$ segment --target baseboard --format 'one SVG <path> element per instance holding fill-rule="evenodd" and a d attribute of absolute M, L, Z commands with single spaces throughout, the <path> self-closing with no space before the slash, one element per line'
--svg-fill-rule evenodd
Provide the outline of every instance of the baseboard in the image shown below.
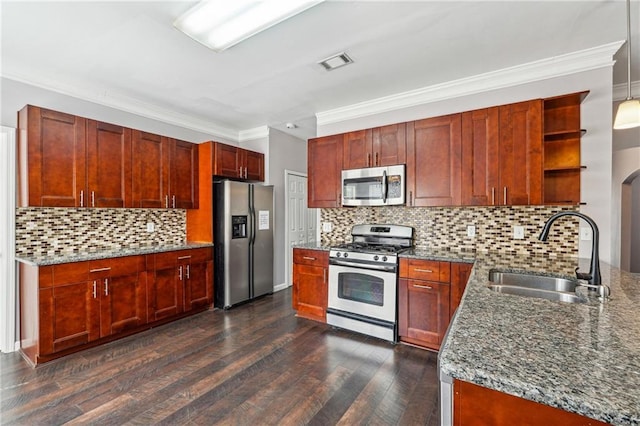
<path fill-rule="evenodd" d="M 282 284 L 275 285 L 273 291 L 276 292 L 287 289 L 287 288 L 291 286 L 286 283 L 282 283 Z"/>

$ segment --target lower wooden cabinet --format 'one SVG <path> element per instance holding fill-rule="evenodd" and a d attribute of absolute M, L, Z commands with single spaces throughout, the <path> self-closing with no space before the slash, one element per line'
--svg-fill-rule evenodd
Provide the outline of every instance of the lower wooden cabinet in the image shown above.
<path fill-rule="evenodd" d="M 328 252 L 319 250 L 301 249 L 293 248 L 293 284 L 292 305 L 298 316 L 323 322 L 326 322 L 326 314 L 328 295 L 327 291 L 328 281 Z"/>
<path fill-rule="evenodd" d="M 434 350 L 439 350 L 441 344 L 452 316 L 459 303 L 471 270 L 471 265 L 441 261 L 401 258 L 400 262 L 398 304 L 398 320 L 399 340 L 408 343 Z"/>
<path fill-rule="evenodd" d="M 21 353 L 34 365 L 51 360 L 70 353 L 146 329 L 160 321 L 166 321 L 209 308 L 212 302 L 212 278 L 213 268 L 211 247 L 161 253 L 144 256 L 131 256 L 45 266 L 36 266 L 20 262 L 20 301 Z"/>

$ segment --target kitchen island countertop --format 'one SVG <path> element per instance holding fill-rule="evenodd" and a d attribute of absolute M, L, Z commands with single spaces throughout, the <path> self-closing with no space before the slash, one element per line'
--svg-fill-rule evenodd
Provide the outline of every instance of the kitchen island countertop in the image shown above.
<path fill-rule="evenodd" d="M 150 254 L 171 251 L 194 249 L 200 248 L 213 247 L 213 243 L 207 243 L 190 242 L 180 245 L 156 245 L 144 246 L 133 248 L 121 248 L 105 250 L 89 250 L 81 252 L 67 253 L 49 255 L 33 256 L 24 256 L 16 255 L 16 261 L 38 266 L 45 266 L 58 264 L 96 260 L 120 257 Z"/>
<path fill-rule="evenodd" d="M 572 304 L 497 293 L 487 288 L 489 271 L 494 268 L 504 271 L 531 271 L 550 275 L 573 276 L 575 267 L 581 265 L 581 270 L 588 270 L 588 261 L 571 258 L 554 258 L 494 253 L 478 253 L 463 299 L 450 326 L 439 355 L 440 374 L 616 425 L 640 425 L 640 277 L 601 262 L 602 282 L 611 287 L 611 299 L 602 304 L 592 296 L 586 304 Z M 578 293 L 587 295 L 586 288 L 579 288 Z"/>

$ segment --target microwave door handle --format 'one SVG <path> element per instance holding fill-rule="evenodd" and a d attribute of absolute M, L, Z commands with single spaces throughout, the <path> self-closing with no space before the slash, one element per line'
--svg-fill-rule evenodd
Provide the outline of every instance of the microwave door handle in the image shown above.
<path fill-rule="evenodd" d="M 387 195 L 387 175 L 386 171 L 387 170 L 383 171 L 382 182 L 382 196 L 383 200 L 382 200 L 386 205 Z"/>

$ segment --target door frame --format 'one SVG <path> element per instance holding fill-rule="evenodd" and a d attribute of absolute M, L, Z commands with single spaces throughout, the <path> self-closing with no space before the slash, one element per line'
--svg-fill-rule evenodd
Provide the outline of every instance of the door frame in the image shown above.
<path fill-rule="evenodd" d="M 2 316 L 2 326 L 0 326 L 0 352 L 12 352 L 18 349 L 19 343 L 16 338 L 17 299 L 15 255 L 15 214 L 16 184 L 16 129 L 2 126 L 0 133 L 0 154 L 4 159 L 0 165 L 0 199 L 8 208 L 0 210 L 0 242 L 2 246 L 0 250 L 0 277 L 4 276 L 7 280 L 0 280 L 0 311 L 5 313 Z"/>
<path fill-rule="evenodd" d="M 292 250 L 289 245 L 290 229 L 289 201 L 289 189 L 290 177 L 293 176 L 308 178 L 306 173 L 284 169 L 285 203 L 285 243 L 287 251 L 285 258 L 285 283 L 275 287 L 273 291 L 278 291 L 286 288 L 292 286 L 292 265 L 293 261 Z"/>

